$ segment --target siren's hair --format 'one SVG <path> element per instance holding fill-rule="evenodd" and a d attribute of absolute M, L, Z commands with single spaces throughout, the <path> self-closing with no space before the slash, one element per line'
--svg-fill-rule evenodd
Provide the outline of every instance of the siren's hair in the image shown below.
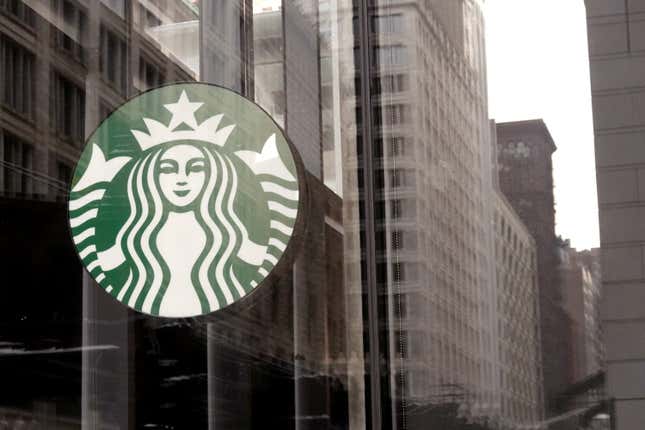
<path fill-rule="evenodd" d="M 214 311 L 231 303 L 244 295 L 245 291 L 234 274 L 233 263 L 242 244 L 242 237 L 247 234 L 245 227 L 235 213 L 233 207 L 238 188 L 237 174 L 232 162 L 216 148 L 181 142 L 196 147 L 203 153 L 209 170 L 221 173 L 207 175 L 203 189 L 198 198 L 198 208 L 195 212 L 196 219 L 206 234 L 206 243 L 191 272 L 192 283 L 200 300 L 203 314 Z M 171 274 L 156 245 L 158 235 L 168 216 L 168 209 L 160 192 L 156 172 L 157 163 L 165 148 L 158 148 L 135 163 L 127 180 L 127 194 L 130 207 L 130 215 L 119 232 L 116 239 L 128 261 L 132 262 L 128 279 L 118 294 L 118 298 L 136 309 L 147 313 L 158 314 Z"/>

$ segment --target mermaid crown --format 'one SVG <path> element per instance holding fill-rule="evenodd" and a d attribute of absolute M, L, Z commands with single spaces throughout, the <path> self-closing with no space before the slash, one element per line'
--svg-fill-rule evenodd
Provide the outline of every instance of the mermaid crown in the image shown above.
<path fill-rule="evenodd" d="M 223 146 L 236 125 L 218 128 L 222 118 L 222 114 L 215 115 L 198 124 L 194 114 L 204 103 L 191 102 L 183 90 L 177 103 L 164 104 L 164 107 L 172 113 L 171 122 L 167 125 L 150 118 L 142 118 L 148 130 L 148 134 L 139 130 L 130 130 L 143 151 L 164 143 L 181 140 L 195 140 L 207 142 L 219 146 Z M 174 130 L 181 124 L 187 124 L 191 129 Z"/>

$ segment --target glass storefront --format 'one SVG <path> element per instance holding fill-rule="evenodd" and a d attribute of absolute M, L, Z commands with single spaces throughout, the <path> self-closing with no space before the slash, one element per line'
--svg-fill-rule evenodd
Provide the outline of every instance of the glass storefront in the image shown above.
<path fill-rule="evenodd" d="M 565 369 L 557 376 L 550 371 L 570 359 L 551 364 L 568 334 L 544 341 L 564 314 L 545 320 L 540 315 L 560 297 L 541 285 L 560 282 L 541 274 L 556 267 L 554 222 L 547 206 L 544 217 L 534 223 L 520 208 L 544 203 L 542 189 L 522 194 L 520 173 L 534 179 L 550 174 L 551 139 L 543 123 L 524 124 L 531 141 L 525 152 L 548 159 L 548 166 L 526 161 L 513 130 L 488 122 L 483 6 L 479 0 L 0 0 L 0 241 L 3 296 L 0 300 L 0 429 L 473 429 L 545 429 L 544 420 L 555 413 L 549 399 L 574 379 Z M 171 83 L 196 81 L 223 86 L 258 104 L 285 130 L 303 162 L 308 192 L 306 226 L 292 268 L 245 299 L 245 305 L 191 318 L 160 318 L 131 310 L 98 287 L 76 255 L 67 220 L 67 206 L 74 169 L 89 136 L 111 112 L 136 95 Z M 503 134 L 512 145 L 497 148 Z"/>

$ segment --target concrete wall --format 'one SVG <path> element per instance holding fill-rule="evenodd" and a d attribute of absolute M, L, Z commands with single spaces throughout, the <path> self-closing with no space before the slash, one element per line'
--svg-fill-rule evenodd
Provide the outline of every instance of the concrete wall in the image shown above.
<path fill-rule="evenodd" d="M 615 398 L 616 430 L 642 429 L 645 422 L 645 191 L 645 0 L 608 1 L 604 0 L 586 0 L 594 119 L 604 294 L 603 315 L 607 354 L 607 386 L 609 396 Z"/>

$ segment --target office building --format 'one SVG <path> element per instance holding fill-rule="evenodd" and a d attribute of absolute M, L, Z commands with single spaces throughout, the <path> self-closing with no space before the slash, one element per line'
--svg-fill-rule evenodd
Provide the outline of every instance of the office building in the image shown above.
<path fill-rule="evenodd" d="M 607 395 L 613 399 L 612 411 L 614 416 L 613 428 L 617 430 L 639 429 L 645 421 L 645 386 L 642 382 L 642 376 L 645 372 L 645 345 L 640 339 L 645 328 L 645 310 L 642 305 L 645 295 L 645 272 L 642 254 L 645 237 L 642 214 L 645 203 L 643 180 L 645 169 L 645 111 L 643 107 L 645 92 L 643 18 L 645 11 L 645 2 L 638 0 L 623 2 L 608 2 L 597 0 L 586 1 L 594 129 L 599 212 L 603 302 L 603 328 L 606 351 L 606 381 Z"/>
<path fill-rule="evenodd" d="M 380 356 L 390 364 L 382 376 L 384 412 L 390 411 L 394 428 L 403 428 L 407 407 L 411 408 L 458 398 L 470 414 L 486 413 L 485 408 L 495 389 L 494 365 L 477 339 L 495 340 L 493 317 L 481 321 L 480 306 L 492 306 L 493 293 L 487 274 L 488 265 L 484 229 L 482 149 L 487 143 L 486 92 L 483 70 L 483 28 L 481 12 L 474 2 L 459 2 L 459 8 L 469 5 L 470 14 L 456 13 L 452 21 L 431 2 L 397 3 L 371 10 L 368 26 L 370 45 L 369 77 L 358 75 L 362 93 L 369 91 L 369 97 L 357 98 L 359 114 L 371 121 L 370 140 L 364 140 L 358 158 L 370 158 L 365 146 L 372 145 L 375 268 L 381 306 Z M 460 37 L 452 40 L 447 29 L 465 22 L 473 26 L 472 38 L 479 43 L 470 50 Z M 356 200 L 358 196 L 344 193 L 345 200 Z"/>
<path fill-rule="evenodd" d="M 600 286 L 598 253 L 593 251 L 578 251 L 570 247 L 565 243 L 560 249 L 561 266 L 560 267 L 564 300 L 564 306 L 572 321 L 571 333 L 573 342 L 571 346 L 570 359 L 574 380 L 579 381 L 602 369 L 602 358 L 601 335 L 599 316 L 600 292 Z"/>
<path fill-rule="evenodd" d="M 543 410 L 542 376 L 537 273 L 537 263 L 535 242 L 525 226 L 501 193 L 497 197 L 494 219 L 495 225 L 495 251 L 499 344 L 500 375 L 499 418 L 502 424 L 511 428 L 517 425 L 534 425 L 542 420 Z"/>
<path fill-rule="evenodd" d="M 589 273 L 590 282 L 586 283 L 584 292 L 585 326 L 585 333 L 586 341 L 585 350 L 587 374 L 593 374 L 598 372 L 604 370 L 605 352 L 601 310 L 602 298 L 602 276 L 600 260 L 600 248 L 593 248 L 589 250 L 578 251 L 578 256 L 584 269 Z"/>
<path fill-rule="evenodd" d="M 530 120 L 497 124 L 497 142 L 499 181 L 501 190 L 528 229 L 535 241 L 537 248 L 537 262 L 542 365 L 542 375 L 545 413 L 547 417 L 557 416 L 560 412 L 557 407 L 558 396 L 567 386 L 575 381 L 569 355 L 572 343 L 571 319 L 564 307 L 562 288 L 559 273 L 558 247 L 555 232 L 555 208 L 554 203 L 552 153 L 557 149 L 546 126 L 542 120 Z"/>
<path fill-rule="evenodd" d="M 499 421 L 501 426 L 511 428 L 518 425 L 539 427 L 544 415 L 539 297 L 537 269 L 537 249 L 535 240 L 517 213 L 499 188 L 499 169 L 496 143 L 491 147 L 492 169 L 492 194 L 495 204 L 493 213 L 495 269 L 494 278 L 496 287 L 498 328 L 499 335 L 497 340 L 500 366 L 500 392 L 497 404 L 500 410 Z M 495 121 L 490 120 L 491 142 L 497 142 L 497 127 Z"/>
<path fill-rule="evenodd" d="M 357 98 L 357 119 L 371 125 L 355 157 L 346 162 L 351 176 L 355 166 L 371 171 L 372 177 L 358 178 L 366 187 L 373 183 L 374 239 L 374 263 L 379 296 L 379 359 L 390 364 L 381 373 L 381 408 L 394 429 L 420 425 L 440 413 L 432 407 L 457 404 L 458 414 L 472 420 L 509 426 L 535 424 L 542 419 L 541 385 L 535 288 L 535 245 L 526 229 L 494 187 L 492 147 L 488 122 L 482 11 L 479 2 L 471 1 L 439 2 L 400 2 L 374 7 L 365 26 L 372 62 L 355 73 L 362 97 Z M 501 248 L 523 246 L 517 259 L 495 253 L 495 243 Z M 361 204 L 365 194 L 342 193 L 346 205 Z M 512 309 L 511 296 L 519 291 L 526 300 L 520 309 Z M 348 225 L 346 235 L 369 234 L 362 225 Z M 522 341 L 503 340 L 501 330 L 523 335 Z M 503 222 L 512 235 L 508 237 L 490 227 Z M 369 72 L 369 83 L 363 82 L 366 68 Z"/>

